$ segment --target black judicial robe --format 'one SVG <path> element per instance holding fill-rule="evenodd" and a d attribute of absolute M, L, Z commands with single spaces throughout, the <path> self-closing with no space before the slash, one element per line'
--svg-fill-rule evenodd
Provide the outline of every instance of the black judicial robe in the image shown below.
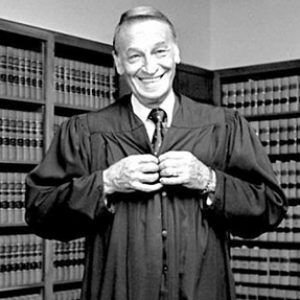
<path fill-rule="evenodd" d="M 160 153 L 171 150 L 190 151 L 200 160 L 216 171 L 217 185 L 212 206 L 205 206 L 206 195 L 179 186 L 167 187 L 156 193 L 138 193 L 114 194 L 115 213 L 108 212 L 104 204 L 102 182 L 102 171 L 112 164 L 129 155 L 151 153 L 151 145 L 141 120 L 133 114 L 129 95 L 116 103 L 100 111 L 73 117 L 62 125 L 44 159 L 28 176 L 26 182 L 26 220 L 36 234 L 51 239 L 68 240 L 82 236 L 86 237 L 85 273 L 83 282 L 82 299 L 91 300 L 219 300 L 234 299 L 234 284 L 229 262 L 228 233 L 242 237 L 254 237 L 277 226 L 286 211 L 286 200 L 278 184 L 270 163 L 261 144 L 245 119 L 231 110 L 199 103 L 182 96 L 171 126 L 167 131 Z"/>

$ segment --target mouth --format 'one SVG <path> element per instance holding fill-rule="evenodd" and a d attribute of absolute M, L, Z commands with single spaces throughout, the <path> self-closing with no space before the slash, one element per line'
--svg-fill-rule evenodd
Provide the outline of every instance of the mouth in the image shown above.
<path fill-rule="evenodd" d="M 163 77 L 165 74 L 164 72 L 162 75 L 149 77 L 139 77 L 139 80 L 144 83 L 147 84 L 156 83 L 160 81 Z"/>

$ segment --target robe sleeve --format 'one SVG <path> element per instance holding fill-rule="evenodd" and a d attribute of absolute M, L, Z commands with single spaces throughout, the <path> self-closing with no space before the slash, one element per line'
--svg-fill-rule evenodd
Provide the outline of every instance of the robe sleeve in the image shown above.
<path fill-rule="evenodd" d="M 283 192 L 279 186 L 276 176 L 269 158 L 254 131 L 246 120 L 238 114 L 231 114 L 227 115 L 227 138 L 228 142 L 226 155 L 227 161 L 225 171 L 216 170 L 217 184 L 214 196 L 214 204 L 209 208 L 216 221 L 224 225 L 233 234 L 245 238 L 251 238 L 256 237 L 262 233 L 273 230 L 279 224 L 287 210 L 287 201 Z"/>
<path fill-rule="evenodd" d="M 106 209 L 104 204 L 102 188 L 102 171 L 97 171 L 90 174 L 91 155 L 89 130 L 86 117 L 82 116 L 72 118 L 68 121 L 62 124 L 59 131 L 55 136 L 42 162 L 31 172 L 27 175 L 26 182 L 25 204 L 26 210 L 25 217 L 26 221 L 36 234 L 46 238 L 53 238 L 61 240 L 68 240 L 80 237 L 89 232 L 95 225 L 95 221 L 101 227 L 109 217 L 109 213 Z"/>

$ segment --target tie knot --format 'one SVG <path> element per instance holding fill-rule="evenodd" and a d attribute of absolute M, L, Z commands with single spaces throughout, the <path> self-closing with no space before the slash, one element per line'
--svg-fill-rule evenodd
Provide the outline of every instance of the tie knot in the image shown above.
<path fill-rule="evenodd" d="M 159 108 L 156 108 L 152 109 L 148 117 L 148 118 L 156 124 L 159 123 L 165 123 L 167 119 L 167 115 L 165 111 L 163 109 Z"/>

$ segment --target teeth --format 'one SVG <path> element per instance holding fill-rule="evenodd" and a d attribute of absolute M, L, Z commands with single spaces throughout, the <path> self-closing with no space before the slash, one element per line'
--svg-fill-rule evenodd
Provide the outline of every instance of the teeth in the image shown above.
<path fill-rule="evenodd" d="M 151 78 L 141 78 L 141 81 L 148 82 L 153 82 L 157 81 L 161 79 L 163 75 L 160 76 Z"/>

